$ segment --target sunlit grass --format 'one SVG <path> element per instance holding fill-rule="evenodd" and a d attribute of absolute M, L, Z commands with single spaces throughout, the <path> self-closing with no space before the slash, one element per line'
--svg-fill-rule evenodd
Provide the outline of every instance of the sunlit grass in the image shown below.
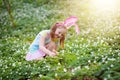
<path fill-rule="evenodd" d="M 92 2 L 91 2 L 94 8 L 98 11 L 105 12 L 110 11 L 114 11 L 116 7 L 116 0 L 92 0 Z"/>

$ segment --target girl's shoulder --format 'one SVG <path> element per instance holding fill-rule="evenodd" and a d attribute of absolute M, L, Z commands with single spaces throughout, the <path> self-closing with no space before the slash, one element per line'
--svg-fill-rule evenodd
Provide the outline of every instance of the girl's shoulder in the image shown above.
<path fill-rule="evenodd" d="M 42 36 L 47 36 L 50 32 L 50 30 L 44 30 L 38 33 Z"/>

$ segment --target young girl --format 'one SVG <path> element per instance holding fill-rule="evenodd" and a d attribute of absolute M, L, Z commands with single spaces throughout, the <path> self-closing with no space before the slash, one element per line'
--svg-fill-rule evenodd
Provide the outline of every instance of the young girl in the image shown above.
<path fill-rule="evenodd" d="M 77 18 L 75 17 L 71 17 L 67 19 L 66 20 L 64 23 L 57 23 L 52 26 L 50 30 L 44 30 L 39 33 L 36 37 L 32 44 L 30 46 L 29 51 L 26 56 L 26 60 L 30 61 L 31 60 L 40 60 L 47 55 L 52 57 L 57 55 L 59 53 L 56 51 L 58 46 L 60 45 L 62 49 L 63 47 L 64 49 L 64 44 L 65 36 L 67 32 L 67 29 L 71 27 L 73 25 L 77 26 L 76 27 L 77 32 L 79 32 L 78 27 L 75 23 L 77 20 Z"/>
<path fill-rule="evenodd" d="M 49 44 L 51 41 L 54 42 L 58 47 L 59 43 L 61 47 L 64 48 L 64 45 L 65 35 L 67 31 L 66 27 L 64 27 L 62 23 L 57 23 L 49 30 L 44 30 L 39 33 L 36 37 L 32 44 L 30 46 L 29 51 L 26 56 L 26 60 L 29 60 L 27 61 L 32 60 L 39 60 L 43 58 L 43 57 L 47 55 L 50 56 L 56 56 L 56 53 L 54 51 L 50 51 L 50 50 L 46 48 L 47 44 Z"/>

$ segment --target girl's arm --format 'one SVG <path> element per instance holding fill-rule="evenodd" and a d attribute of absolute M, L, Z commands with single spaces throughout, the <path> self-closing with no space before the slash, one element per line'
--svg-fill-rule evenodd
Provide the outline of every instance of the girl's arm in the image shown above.
<path fill-rule="evenodd" d="M 51 56 L 55 56 L 56 54 L 55 53 L 50 51 L 51 50 L 46 49 L 44 44 L 45 42 L 45 37 L 41 36 L 39 44 L 40 51 L 41 50 L 47 54 L 47 55 Z"/>
<path fill-rule="evenodd" d="M 54 48 L 53 51 L 57 56 L 59 53 L 60 52 L 57 52 Z"/>

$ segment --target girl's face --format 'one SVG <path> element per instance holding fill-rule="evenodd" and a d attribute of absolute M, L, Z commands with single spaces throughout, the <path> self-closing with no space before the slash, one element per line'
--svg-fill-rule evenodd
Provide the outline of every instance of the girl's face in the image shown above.
<path fill-rule="evenodd" d="M 67 31 L 63 28 L 57 28 L 55 32 L 55 38 L 62 38 L 63 36 L 66 32 Z"/>

